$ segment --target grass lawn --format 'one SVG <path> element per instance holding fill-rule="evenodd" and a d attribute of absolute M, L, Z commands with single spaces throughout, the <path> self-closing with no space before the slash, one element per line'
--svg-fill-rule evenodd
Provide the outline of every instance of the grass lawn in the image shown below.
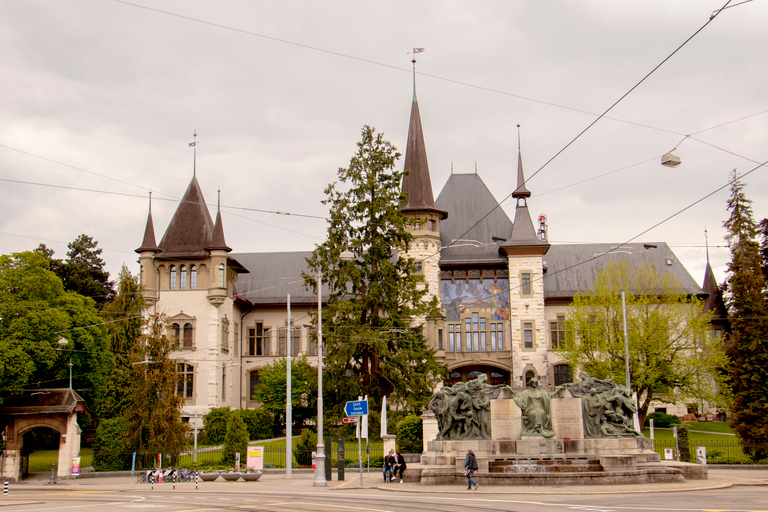
<path fill-rule="evenodd" d="M 51 470 L 51 464 L 58 464 L 58 450 L 37 450 L 30 454 L 29 459 L 29 472 L 43 472 Z M 89 466 L 92 459 L 92 450 L 89 448 L 82 448 L 80 456 L 83 463 L 87 463 Z"/>
<path fill-rule="evenodd" d="M 730 427 L 727 422 L 686 422 L 684 423 L 688 428 L 689 432 L 688 436 L 690 442 L 698 441 L 731 442 L 737 442 L 738 440 L 735 436 L 723 434 L 733 434 L 733 430 Z M 674 440 L 672 428 L 666 429 L 655 428 L 654 433 L 655 439 L 661 441 L 670 441 Z M 647 428 L 642 431 L 645 437 L 650 438 L 650 430 Z"/>

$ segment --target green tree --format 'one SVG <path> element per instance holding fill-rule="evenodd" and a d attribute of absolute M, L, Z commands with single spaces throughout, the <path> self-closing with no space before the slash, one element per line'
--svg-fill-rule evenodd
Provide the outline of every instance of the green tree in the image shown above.
<path fill-rule="evenodd" d="M 702 300 L 682 293 L 679 284 L 670 273 L 659 274 L 651 265 L 636 267 L 626 262 L 610 262 L 598 273 L 592 288 L 575 296 L 566 323 L 566 347 L 562 353 L 574 368 L 582 369 L 594 377 L 625 383 L 625 351 L 621 292 L 625 290 L 631 386 L 638 395 L 640 420 L 643 425 L 651 401 L 658 398 L 665 401 L 692 400 L 704 394 L 709 401 L 719 400 L 715 386 L 701 383 L 710 383 L 718 374 L 715 369 L 724 365 L 724 354 L 719 344 L 708 336 L 709 314 L 702 313 Z"/>
<path fill-rule="evenodd" d="M 421 453 L 423 450 L 423 429 L 421 417 L 414 415 L 409 415 L 399 422 L 396 429 L 398 447 L 401 452 L 408 453 Z"/>
<path fill-rule="evenodd" d="M 229 407 L 220 407 L 216 408 L 211 408 L 203 417 L 203 423 L 204 427 L 206 444 L 218 445 L 223 443 L 225 439 L 228 420 L 231 414 Z"/>
<path fill-rule="evenodd" d="M 131 468 L 131 459 L 126 434 L 128 426 L 128 422 L 125 418 L 119 417 L 107 419 L 100 422 L 96 432 L 96 439 L 93 448 L 93 466 L 96 471 L 117 471 Z"/>
<path fill-rule="evenodd" d="M 307 420 L 315 416 L 316 407 L 317 371 L 309 363 L 305 355 L 299 358 L 292 358 L 291 371 L 291 390 L 292 420 L 295 425 L 300 426 Z M 281 358 L 264 367 L 259 373 L 260 383 L 255 387 L 253 399 L 263 404 L 262 408 L 271 414 L 281 426 L 285 427 L 287 368 L 286 358 Z"/>
<path fill-rule="evenodd" d="M 0 399 L 25 388 L 68 387 L 71 361 L 72 386 L 84 397 L 91 413 L 99 414 L 105 391 L 107 374 L 111 373 L 114 363 L 109 347 L 106 328 L 92 299 L 64 289 L 61 280 L 49 269 L 49 260 L 41 252 L 32 251 L 0 256 L 0 390 Z M 67 344 L 61 345 L 60 340 Z"/>
<path fill-rule="evenodd" d="M 241 414 L 249 433 L 250 440 L 256 440 L 267 439 L 273 437 L 273 425 L 274 421 L 272 415 L 261 407 L 260 409 L 241 409 Z"/>
<path fill-rule="evenodd" d="M 726 240 L 730 249 L 731 259 L 728 265 L 727 283 L 728 287 L 726 295 L 731 323 L 731 331 L 726 338 L 726 350 L 731 359 L 729 376 L 733 400 L 731 423 L 735 431 L 745 444 L 762 443 L 763 447 L 768 441 L 768 335 L 768 309 L 766 305 L 766 280 L 762 270 L 760 246 L 757 240 L 758 230 L 753 218 L 751 202 L 744 194 L 744 184 L 739 180 L 734 170 L 730 197 L 727 204 L 730 216 L 724 225 L 727 230 Z M 751 452 L 754 458 L 761 459 L 768 457 L 768 449 L 762 447 Z"/>
<path fill-rule="evenodd" d="M 241 464 L 245 464 L 247 455 L 247 447 L 249 439 L 249 433 L 245 423 L 242 417 L 241 410 L 236 410 L 231 412 L 227 421 L 226 432 L 224 444 L 224 460 L 225 464 L 233 464 L 236 458 L 235 454 L 240 453 Z"/>
<path fill-rule="evenodd" d="M 381 403 L 382 395 L 389 395 L 400 408 L 417 413 L 425 407 L 437 382 L 445 375 L 445 368 L 436 361 L 433 350 L 427 344 L 421 328 L 412 324 L 437 316 L 439 310 L 437 300 L 425 301 L 427 289 L 413 259 L 404 256 L 412 237 L 406 228 L 406 218 L 399 208 L 405 196 L 399 191 L 403 173 L 394 168 L 399 155 L 395 147 L 369 126 L 365 126 L 356 152 L 347 168 L 339 168 L 338 175 L 339 185 L 333 183 L 326 187 L 324 204 L 330 205 L 330 218 L 325 242 L 318 246 L 307 261 L 312 271 L 321 271 L 329 290 L 327 312 L 323 312 L 323 327 L 327 349 L 326 366 L 328 400 L 338 416 L 345 401 L 367 395 L 373 406 Z M 305 286 L 317 290 L 315 273 L 305 275 Z M 354 261 L 342 261 L 340 255 L 347 250 L 354 252 Z"/>
<path fill-rule="evenodd" d="M 112 417 L 121 416 L 127 409 L 130 399 L 132 376 L 132 370 L 130 354 L 137 349 L 136 345 L 141 337 L 143 321 L 142 314 L 145 305 L 138 277 L 131 274 L 125 264 L 121 270 L 118 280 L 118 292 L 114 299 L 102 309 L 102 315 L 105 319 L 108 330 L 111 350 L 115 359 L 115 367 L 108 380 L 104 409 L 102 413 L 102 417 Z"/>
<path fill-rule="evenodd" d="M 154 316 L 150 319 L 132 357 L 133 374 L 130 401 L 126 414 L 129 423 L 128 432 L 129 444 L 133 450 L 142 455 L 162 453 L 177 457 L 184 445 L 187 427 L 181 420 L 181 408 L 183 404 L 183 397 L 176 393 L 178 381 L 176 362 L 169 358 L 172 348 L 172 343 L 164 334 L 167 330 L 165 318 Z"/>

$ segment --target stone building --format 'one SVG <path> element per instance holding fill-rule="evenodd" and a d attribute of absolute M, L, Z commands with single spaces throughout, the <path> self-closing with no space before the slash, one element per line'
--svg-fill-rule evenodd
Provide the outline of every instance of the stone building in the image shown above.
<path fill-rule="evenodd" d="M 435 200 L 433 193 L 417 98 L 414 93 L 404 164 L 407 174 L 401 183 L 408 200 L 400 207 L 408 217 L 413 239 L 407 254 L 415 259 L 426 279 L 429 295 L 439 298 L 443 311 L 438 319 L 415 319 L 449 371 L 448 382 L 468 380 L 484 372 L 491 382 L 523 386 L 534 376 L 546 387 L 570 381 L 572 372 L 558 350 L 564 340 L 565 318 L 574 294 L 589 289 L 599 269 L 611 259 L 627 259 L 636 265 L 648 264 L 673 274 L 687 294 L 705 297 L 718 287 L 709 267 L 704 290 L 694 280 L 664 242 L 625 244 L 615 253 L 611 244 L 552 245 L 547 240 L 545 218 L 535 226 L 528 207 L 533 195 L 525 185 L 522 153 L 518 150 L 514 221 L 509 218 L 478 174 L 452 174 Z M 138 251 L 145 297 L 152 309 L 169 317 L 169 335 L 177 340 L 179 391 L 185 398 L 184 416 L 189 417 L 218 406 L 255 407 L 253 388 L 259 381 L 259 370 L 279 357 L 307 354 L 313 363 L 318 352 L 313 340 L 310 313 L 317 311 L 317 296 L 304 288 L 302 275 L 310 252 L 266 253 L 235 253 L 227 246 L 220 211 L 214 222 L 194 176 L 159 244 L 155 240 L 151 210 L 147 221 L 144 239 Z M 723 332 L 722 327 L 713 325 L 713 335 Z"/>

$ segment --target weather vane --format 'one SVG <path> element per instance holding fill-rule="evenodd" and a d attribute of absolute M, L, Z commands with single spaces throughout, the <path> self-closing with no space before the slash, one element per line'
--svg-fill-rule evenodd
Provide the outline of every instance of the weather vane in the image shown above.
<path fill-rule="evenodd" d="M 193 176 L 196 176 L 196 146 L 197 142 L 196 139 L 197 135 L 196 130 L 193 134 L 194 138 L 193 142 L 188 143 L 188 146 L 194 148 L 193 153 Z"/>

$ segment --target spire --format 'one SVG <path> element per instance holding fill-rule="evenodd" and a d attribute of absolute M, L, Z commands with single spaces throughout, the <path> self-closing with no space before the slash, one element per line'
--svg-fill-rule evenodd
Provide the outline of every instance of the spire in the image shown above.
<path fill-rule="evenodd" d="M 525 187 L 525 181 L 524 177 L 521 153 L 520 132 L 520 124 L 517 125 L 518 131 L 518 158 L 517 181 L 517 187 L 512 196 L 517 199 L 522 198 L 527 198 L 531 196 L 531 192 Z"/>
<path fill-rule="evenodd" d="M 225 241 L 224 233 L 220 209 L 220 188 L 218 192 L 217 214 L 214 226 L 212 238 L 211 238 L 210 242 L 206 248 L 207 251 L 218 250 L 223 250 L 231 253 L 232 249 L 228 247 Z"/>
<path fill-rule="evenodd" d="M 206 247 L 211 240 L 214 230 L 214 224 L 197 180 L 194 175 L 159 245 L 163 252 L 163 257 L 184 257 L 207 256 Z"/>
<path fill-rule="evenodd" d="M 447 216 L 447 212 L 438 209 L 434 200 L 420 115 L 418 103 L 415 92 L 415 81 L 414 83 L 414 93 L 410 118 L 407 145 L 405 155 L 404 169 L 405 173 L 402 183 L 402 192 L 408 197 L 401 205 L 402 212 L 415 211 L 430 211 L 440 214 L 444 220 Z M 423 51 L 423 48 L 414 48 L 414 54 Z M 414 81 L 415 79 L 415 57 L 414 60 Z"/>
<path fill-rule="evenodd" d="M 162 251 L 157 245 L 154 231 L 151 207 L 151 190 L 149 193 L 149 208 L 143 241 L 140 248 L 139 248 L 134 251 L 138 253 L 147 252 L 153 252 L 157 253 Z"/>

